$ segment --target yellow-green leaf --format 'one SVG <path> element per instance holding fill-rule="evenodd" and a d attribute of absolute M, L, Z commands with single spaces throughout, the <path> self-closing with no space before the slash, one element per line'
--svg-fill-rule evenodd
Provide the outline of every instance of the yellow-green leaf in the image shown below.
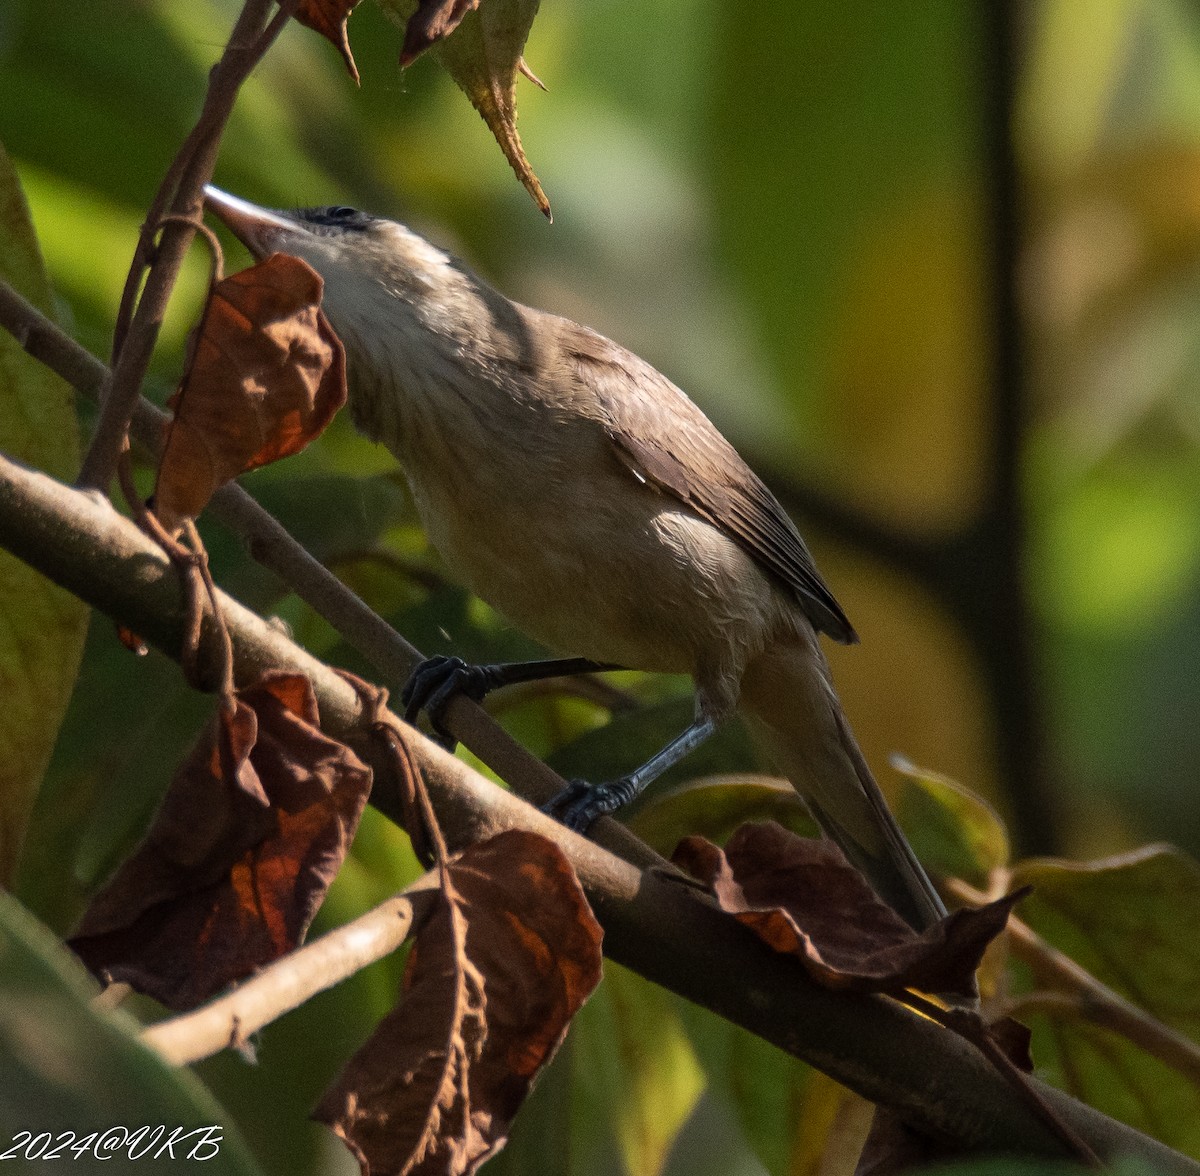
<path fill-rule="evenodd" d="M 680 1001 L 679 1007 L 691 1041 L 702 1064 L 712 1090 L 732 1107 L 748 1144 L 771 1176 L 817 1176 L 822 1173 L 853 1171 L 872 1120 L 874 1106 L 826 1076 L 757 1037 L 703 1009 Z"/>
<path fill-rule="evenodd" d="M 968 789 L 946 777 L 917 767 L 898 757 L 893 757 L 893 765 L 902 777 L 901 786 L 893 791 L 896 816 L 920 860 L 937 875 L 960 878 L 986 890 L 991 872 L 1009 864 L 1010 849 L 1005 826 L 991 806 Z"/>
<path fill-rule="evenodd" d="M 1200 1042 L 1200 863 L 1171 846 L 1151 846 L 1134 853 L 1085 864 L 1044 859 L 1022 862 L 1013 870 L 1013 886 L 1032 884 L 1033 894 L 1020 905 L 1019 914 L 1037 932 L 1111 988 L 1180 1033 Z M 1031 1016 L 1034 1059 L 1048 1078 L 1104 1112 L 1125 1121 L 1188 1154 L 1200 1159 L 1200 1089 L 1140 1046 L 1113 1032 L 1088 1023 L 1081 1015 Z"/>
<path fill-rule="evenodd" d="M 704 1077 L 676 1011 L 677 1003 L 663 990 L 611 962 L 606 962 L 604 980 L 576 1019 L 571 1036 L 575 1080 L 590 1097 L 580 1101 L 595 1114 L 596 1106 L 605 1106 L 605 1121 L 613 1125 L 628 1176 L 658 1176 L 673 1142 L 705 1087 Z"/>
<path fill-rule="evenodd" d="M 77 672 L 87 621 L 87 611 L 77 599 L 53 585 L 9 554 L 0 551 L 0 695 L 5 701 L 0 717 L 0 885 L 12 881 L 27 821 L 39 788 Z M 72 392 L 64 382 L 26 354 L 11 335 L 0 330 L 0 451 L 61 478 L 73 477 L 78 459 L 78 428 Z M 14 166 L 0 145 L 0 276 L 46 313 L 51 311 L 51 294 L 28 209 Z"/>
<path fill-rule="evenodd" d="M 737 827 L 749 821 L 773 820 L 803 836 L 820 836 L 820 831 L 794 788 L 784 779 L 748 773 L 710 776 L 690 781 L 657 795 L 643 805 L 629 823 L 631 828 L 664 856 L 669 856 L 682 838 L 691 834 L 699 834 L 721 845 Z"/>

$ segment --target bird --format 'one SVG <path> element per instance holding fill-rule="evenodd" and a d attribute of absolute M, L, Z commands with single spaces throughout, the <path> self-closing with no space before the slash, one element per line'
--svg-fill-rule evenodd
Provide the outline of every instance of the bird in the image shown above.
<path fill-rule="evenodd" d="M 503 681 L 610 667 L 690 675 L 695 687 L 695 721 L 648 761 L 615 782 L 575 782 L 548 809 L 577 831 L 616 810 L 738 712 L 747 718 L 817 821 L 887 904 L 919 932 L 945 917 L 945 908 L 887 805 L 839 703 L 820 637 L 853 644 L 858 635 L 819 573 L 802 536 L 771 491 L 691 398 L 649 363 L 585 325 L 512 301 L 446 252 L 398 222 L 342 205 L 274 211 L 208 186 L 204 203 L 259 260 L 279 251 L 304 259 L 324 280 L 322 308 L 346 349 L 351 417 L 359 430 L 391 451 L 404 470 L 423 527 L 451 574 L 539 644 L 566 657 L 515 666 L 472 667 L 456 658 L 432 659 L 417 669 L 405 696 L 433 717 L 455 689 L 478 697 Z"/>

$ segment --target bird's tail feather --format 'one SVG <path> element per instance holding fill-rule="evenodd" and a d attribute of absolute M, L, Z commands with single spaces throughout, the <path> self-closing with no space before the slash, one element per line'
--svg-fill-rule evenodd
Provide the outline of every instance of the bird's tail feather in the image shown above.
<path fill-rule="evenodd" d="M 752 662 L 742 679 L 742 709 L 759 724 L 773 758 L 804 799 L 818 823 L 866 877 L 881 898 L 917 930 L 923 930 L 945 916 L 945 907 L 888 807 L 854 737 L 831 684 L 828 669 L 814 635 L 812 643 L 777 647 Z"/>

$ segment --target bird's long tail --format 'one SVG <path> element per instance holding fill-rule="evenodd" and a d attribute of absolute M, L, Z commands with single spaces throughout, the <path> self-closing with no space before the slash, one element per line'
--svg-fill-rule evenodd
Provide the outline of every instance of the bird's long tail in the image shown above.
<path fill-rule="evenodd" d="M 818 823 L 865 876 L 882 899 L 918 931 L 946 916 L 945 907 L 900 829 L 864 759 L 831 684 L 828 667 L 813 632 L 810 641 L 776 646 L 750 663 L 742 679 L 741 707 L 760 730 L 776 763 L 804 799 Z"/>

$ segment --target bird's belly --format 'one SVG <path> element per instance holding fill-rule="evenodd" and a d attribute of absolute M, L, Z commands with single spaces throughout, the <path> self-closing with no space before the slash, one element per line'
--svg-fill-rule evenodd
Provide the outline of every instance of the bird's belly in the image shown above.
<path fill-rule="evenodd" d="M 579 489 L 554 478 L 531 488 L 510 480 L 503 493 L 464 493 L 443 483 L 428 484 L 409 473 L 415 498 L 429 537 L 450 567 L 475 592 L 528 635 L 553 650 L 649 671 L 696 674 L 701 661 L 742 662 L 762 647 L 774 608 L 770 584 L 745 553 L 716 529 L 669 500 L 614 473 L 612 484 L 593 482 Z"/>

